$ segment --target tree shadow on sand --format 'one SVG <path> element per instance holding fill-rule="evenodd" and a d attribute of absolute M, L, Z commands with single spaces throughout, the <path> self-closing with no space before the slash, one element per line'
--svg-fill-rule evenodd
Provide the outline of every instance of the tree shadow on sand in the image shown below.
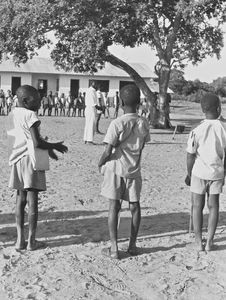
<path fill-rule="evenodd" d="M 40 212 L 39 217 L 37 236 L 37 238 L 44 239 L 48 247 L 57 247 L 75 244 L 83 244 L 91 242 L 109 241 L 109 236 L 107 222 L 107 217 L 103 215 L 104 211 L 73 211 L 67 212 L 63 211 L 61 212 Z M 143 216 L 142 219 L 138 238 L 143 240 L 152 238 L 156 238 L 168 236 L 178 236 L 184 234 L 188 231 L 189 217 L 188 213 L 181 212 L 179 213 L 157 214 L 158 215 Z M 11 246 L 15 243 L 16 237 L 16 231 L 13 214 L 0 214 L 0 241 L 4 243 L 4 246 Z M 130 232 L 130 226 L 131 218 L 123 215 L 122 211 L 121 216 L 118 238 L 121 240 L 128 239 Z M 218 226 L 226 226 L 226 212 L 221 212 Z M 207 214 L 204 219 L 204 228 L 207 224 Z M 164 250 L 157 247 L 156 251 Z M 184 247 L 184 244 L 177 246 L 180 247 Z M 5 223 L 6 218 L 9 221 Z M 151 252 L 155 251 L 153 247 Z"/>
<path fill-rule="evenodd" d="M 187 130 L 184 131 L 185 134 L 187 131 L 188 129 L 188 131 L 192 128 L 198 125 L 199 125 L 199 123 L 204 119 L 198 118 L 190 118 L 186 119 L 182 118 L 183 119 L 171 119 L 171 121 L 173 121 L 177 123 L 177 124 L 181 124 L 185 126 Z"/>

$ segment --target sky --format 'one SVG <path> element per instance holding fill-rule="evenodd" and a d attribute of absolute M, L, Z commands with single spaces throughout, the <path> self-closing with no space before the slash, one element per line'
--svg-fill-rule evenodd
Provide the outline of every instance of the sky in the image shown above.
<path fill-rule="evenodd" d="M 197 66 L 193 66 L 190 62 L 184 70 L 184 76 L 186 80 L 193 80 L 198 79 L 201 81 L 210 83 L 211 82 L 219 77 L 226 77 L 226 24 L 223 28 L 224 34 L 224 43 L 225 45 L 221 53 L 221 58 L 218 60 L 215 56 L 206 58 L 201 64 L 200 62 Z M 128 62 L 141 62 L 147 64 L 154 72 L 154 66 L 157 61 L 156 52 L 147 46 L 142 46 L 138 48 L 124 48 L 120 46 L 113 46 L 109 49 L 111 49 L 112 53 L 125 60 Z"/>
<path fill-rule="evenodd" d="M 184 72 L 184 76 L 186 80 L 193 80 L 198 79 L 201 81 L 210 83 L 211 82 L 219 77 L 226 77 L 226 23 L 223 28 L 224 34 L 224 43 L 225 45 L 221 52 L 221 58 L 218 60 L 215 56 L 206 58 L 202 63 L 200 63 L 196 66 L 194 66 L 190 63 L 185 67 Z M 149 66 L 149 67 L 154 73 L 154 66 L 157 61 L 156 52 L 149 47 L 145 45 L 139 47 L 133 48 L 124 48 L 121 46 L 113 45 L 115 46 L 111 46 L 109 50 L 115 55 L 129 63 L 129 62 L 133 62 L 133 63 L 137 62 L 144 63 Z M 49 52 L 44 48 L 39 51 L 39 56 L 48 56 Z M 53 36 L 49 37 L 54 40 Z"/>

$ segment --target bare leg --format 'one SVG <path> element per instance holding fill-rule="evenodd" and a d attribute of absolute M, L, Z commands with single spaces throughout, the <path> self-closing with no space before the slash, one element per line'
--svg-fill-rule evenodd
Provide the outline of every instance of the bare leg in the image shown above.
<path fill-rule="evenodd" d="M 109 209 L 108 224 L 110 237 L 111 243 L 111 252 L 117 252 L 118 250 L 117 239 L 118 215 L 121 207 L 120 201 L 118 200 L 113 200 L 109 199 Z"/>
<path fill-rule="evenodd" d="M 195 194 L 197 193 L 192 193 L 193 205 L 193 221 L 195 237 L 195 246 L 199 252 L 203 250 L 202 241 L 202 234 L 203 216 L 203 210 L 205 203 L 205 195 Z"/>
<path fill-rule="evenodd" d="M 130 202 L 129 205 L 130 210 L 132 215 L 131 226 L 131 230 L 130 239 L 129 243 L 128 252 L 131 252 L 131 255 L 133 251 L 135 255 L 136 249 L 136 242 L 139 229 L 141 218 L 141 214 L 140 203 L 138 202 L 133 202 L 135 203 Z"/>
<path fill-rule="evenodd" d="M 108 117 L 107 115 L 106 117 L 110 118 L 110 114 L 108 106 L 106 109 Z"/>
<path fill-rule="evenodd" d="M 118 117 L 118 108 L 115 109 L 114 118 L 116 118 Z"/>
<path fill-rule="evenodd" d="M 211 251 L 213 248 L 213 241 L 214 237 L 218 222 L 219 214 L 219 194 L 214 194 L 216 195 L 209 195 L 208 202 L 209 213 L 208 224 L 208 237 L 205 249 L 207 251 Z"/>
<path fill-rule="evenodd" d="M 99 133 L 100 133 L 99 128 L 99 123 L 101 116 L 101 114 L 97 114 L 96 125 L 96 132 Z"/>
<path fill-rule="evenodd" d="M 17 236 L 16 249 L 24 249 L 25 247 L 24 227 L 24 212 L 27 202 L 26 197 L 27 199 L 27 192 L 25 191 L 19 190 L 17 191 L 16 204 L 16 218 Z"/>
<path fill-rule="evenodd" d="M 38 191 L 36 190 L 31 190 L 27 192 L 27 196 L 28 206 L 29 207 L 28 212 L 29 231 L 28 242 L 27 249 L 32 250 L 34 250 L 36 247 L 36 243 L 35 239 L 36 233 L 37 224 L 38 216 Z"/>

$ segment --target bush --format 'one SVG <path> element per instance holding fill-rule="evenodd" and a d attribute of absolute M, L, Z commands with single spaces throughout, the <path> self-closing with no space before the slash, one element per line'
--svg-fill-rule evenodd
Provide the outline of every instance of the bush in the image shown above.
<path fill-rule="evenodd" d="M 226 97 L 226 89 L 223 87 L 218 87 L 218 89 L 217 87 L 215 91 L 218 96 L 222 97 Z"/>
<path fill-rule="evenodd" d="M 175 93 L 174 93 L 172 94 L 171 95 L 171 99 L 175 101 L 187 101 L 187 97 L 184 95 L 179 94 Z"/>
<path fill-rule="evenodd" d="M 206 94 L 206 91 L 202 90 L 198 90 L 197 92 L 191 94 L 186 97 L 187 99 L 187 101 L 193 102 L 200 103 L 201 99 L 202 99 L 204 94 Z"/>

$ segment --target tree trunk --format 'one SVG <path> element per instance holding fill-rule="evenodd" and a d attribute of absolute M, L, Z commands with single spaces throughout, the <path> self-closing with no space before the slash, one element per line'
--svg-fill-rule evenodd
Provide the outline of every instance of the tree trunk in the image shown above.
<path fill-rule="evenodd" d="M 170 97 L 168 97 L 167 92 L 170 76 L 170 68 L 166 65 L 162 65 L 158 75 L 159 75 L 159 113 L 158 117 L 157 122 L 160 128 L 165 128 L 163 129 L 171 128 L 171 126 L 169 114 L 170 110 L 169 101 Z"/>
<path fill-rule="evenodd" d="M 150 123 L 154 128 L 159 126 L 158 125 L 158 115 L 159 115 L 157 107 L 157 103 L 155 95 L 150 89 L 142 77 L 129 65 L 115 56 L 108 52 L 107 57 L 107 61 L 109 62 L 113 65 L 123 70 L 130 75 L 130 76 L 134 81 L 135 83 L 140 89 L 143 93 L 149 105 L 150 116 L 149 119 Z"/>

